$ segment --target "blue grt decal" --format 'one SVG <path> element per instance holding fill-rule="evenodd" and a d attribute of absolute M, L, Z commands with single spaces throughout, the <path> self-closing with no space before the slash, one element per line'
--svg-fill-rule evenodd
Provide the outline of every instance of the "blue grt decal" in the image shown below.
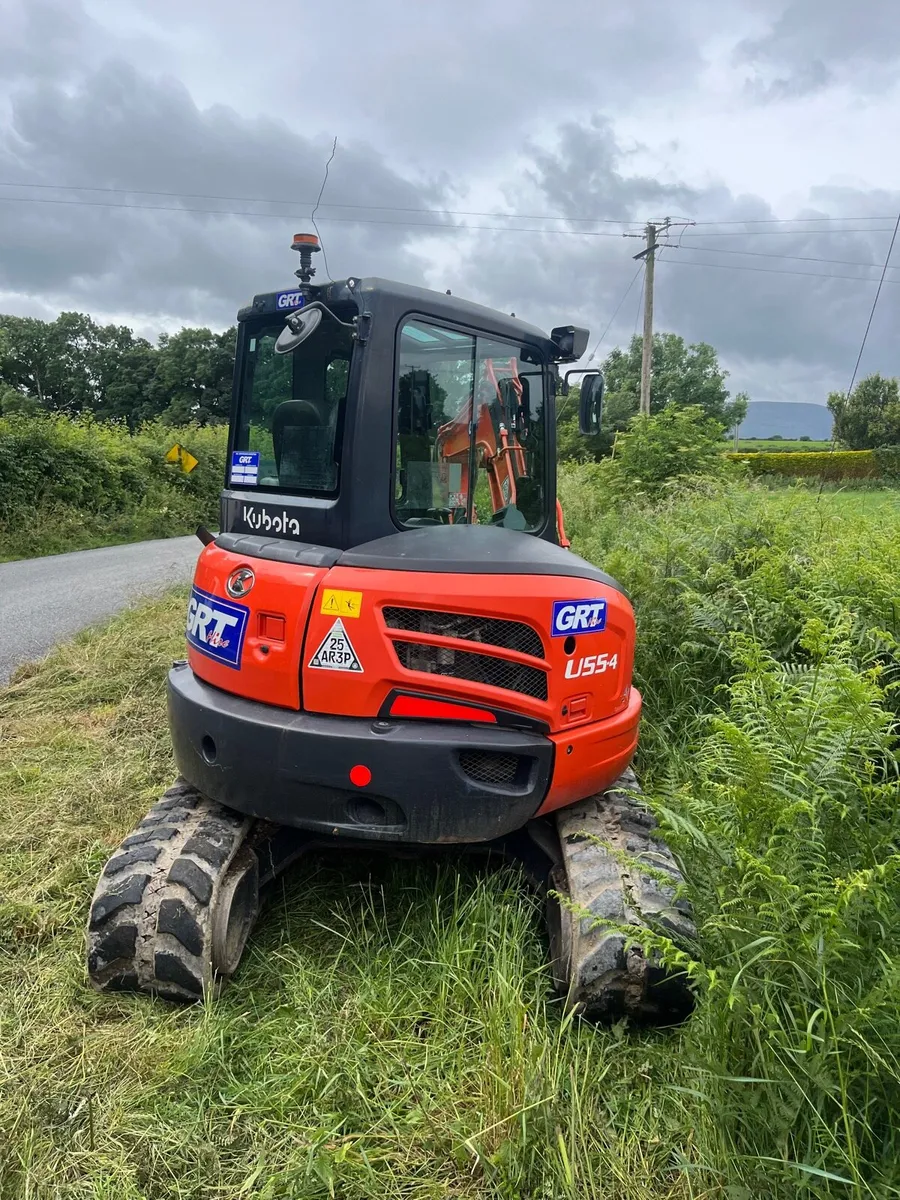
<path fill-rule="evenodd" d="M 554 601 L 551 628 L 551 636 L 559 637 L 583 633 L 601 632 L 606 628 L 607 602 L 603 598 L 593 600 Z"/>
<path fill-rule="evenodd" d="M 241 485 L 251 485 L 255 486 L 258 482 L 260 451 L 233 451 L 231 460 L 230 483 Z"/>
<path fill-rule="evenodd" d="M 250 610 L 245 606 L 233 603 L 212 595 L 194 586 L 189 601 L 186 631 L 188 643 L 198 651 L 219 662 L 236 669 L 240 667 L 241 653 Z"/>
<path fill-rule="evenodd" d="M 305 298 L 302 292 L 298 291 L 277 292 L 275 299 L 276 309 L 280 311 L 285 311 L 294 310 L 303 306 L 305 302 Z"/>

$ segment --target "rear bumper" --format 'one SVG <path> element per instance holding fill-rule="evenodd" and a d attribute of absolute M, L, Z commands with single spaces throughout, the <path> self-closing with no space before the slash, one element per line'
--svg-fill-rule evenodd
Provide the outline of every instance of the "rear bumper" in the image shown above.
<path fill-rule="evenodd" d="M 335 717 L 284 709 L 244 699 L 202 683 L 187 666 L 177 665 L 168 676 L 169 720 L 177 765 L 184 778 L 210 798 L 239 811 L 281 824 L 335 836 L 425 844 L 487 841 L 518 829 L 536 814 L 549 790 L 556 748 L 547 737 L 513 730 L 458 724 Z M 359 763 L 370 769 L 371 781 L 366 787 L 353 787 L 349 770 Z"/>

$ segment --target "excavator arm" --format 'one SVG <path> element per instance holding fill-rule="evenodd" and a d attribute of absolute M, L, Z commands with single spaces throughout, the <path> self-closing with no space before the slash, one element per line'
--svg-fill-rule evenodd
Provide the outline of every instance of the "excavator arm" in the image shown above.
<path fill-rule="evenodd" d="M 477 381 L 477 418 L 473 421 L 474 396 L 470 396 L 468 402 L 456 417 L 439 428 L 435 452 L 442 463 L 458 463 L 462 469 L 462 483 L 456 508 L 464 508 L 471 521 L 479 521 L 473 496 L 470 510 L 469 495 L 475 476 L 474 468 L 485 470 L 489 488 L 492 519 L 518 503 L 520 487 L 529 483 L 524 442 L 528 438 L 530 423 L 527 388 L 519 373 L 517 358 L 511 357 L 505 364 L 489 358 L 484 360 L 482 377 Z M 556 509 L 558 541 L 565 548 L 570 544 L 565 534 L 561 504 L 557 500 Z M 474 439 L 469 435 L 474 423 Z"/>

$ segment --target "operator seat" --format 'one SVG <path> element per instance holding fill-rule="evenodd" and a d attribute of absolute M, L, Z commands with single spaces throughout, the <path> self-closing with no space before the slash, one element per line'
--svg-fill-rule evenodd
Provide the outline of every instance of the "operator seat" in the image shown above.
<path fill-rule="evenodd" d="M 273 446 L 281 486 L 300 490 L 333 491 L 337 485 L 337 467 L 334 458 L 336 404 L 330 413 L 323 414 L 317 404 L 307 400 L 292 400 L 281 403 L 275 410 L 272 422 Z"/>

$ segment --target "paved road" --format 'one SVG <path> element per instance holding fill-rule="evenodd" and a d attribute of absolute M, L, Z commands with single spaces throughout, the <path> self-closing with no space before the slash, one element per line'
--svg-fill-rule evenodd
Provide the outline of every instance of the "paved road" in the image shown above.
<path fill-rule="evenodd" d="M 16 665 L 41 657 L 57 642 L 94 623 L 112 615 L 136 599 L 153 595 L 191 578 L 201 544 L 195 536 L 189 536 L 90 550 L 0 564 L 0 686 L 6 682 Z"/>

